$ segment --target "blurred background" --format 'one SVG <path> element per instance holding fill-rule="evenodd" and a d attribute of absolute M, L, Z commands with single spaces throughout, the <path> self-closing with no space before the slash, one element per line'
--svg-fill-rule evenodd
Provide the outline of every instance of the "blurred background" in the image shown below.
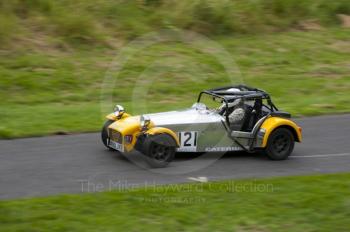
<path fill-rule="evenodd" d="M 276 104 L 296 116 L 350 112 L 350 0 L 329 1 L 325 0 L 225 0 L 221 1 L 205 0 L 182 1 L 168 0 L 78 0 L 74 1 L 66 0 L 0 0 L 0 138 L 8 138 L 77 132 L 98 131 L 103 121 L 100 104 L 101 86 L 110 65 L 120 50 L 130 42 L 148 33 L 164 29 L 193 31 L 219 44 L 232 55 L 232 64 L 237 64 L 245 84 L 254 86 L 270 92 Z M 226 73 L 220 62 L 211 56 L 179 42 L 156 43 L 129 60 L 118 75 L 118 81 L 111 91 L 115 101 L 135 113 L 140 113 L 134 106 L 131 110 L 133 89 L 138 78 L 154 78 L 145 98 L 149 112 L 172 110 L 191 105 L 195 101 L 199 91 L 227 84 Z"/>

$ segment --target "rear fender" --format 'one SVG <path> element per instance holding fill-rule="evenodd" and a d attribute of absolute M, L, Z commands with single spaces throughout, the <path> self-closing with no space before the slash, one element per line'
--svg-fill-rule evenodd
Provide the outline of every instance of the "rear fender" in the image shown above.
<path fill-rule="evenodd" d="M 260 128 L 265 130 L 265 135 L 264 135 L 261 147 L 266 147 L 270 134 L 276 129 L 280 127 L 282 127 L 290 129 L 294 136 L 295 140 L 295 141 L 300 142 L 302 141 L 302 137 L 301 128 L 294 122 L 288 119 L 279 117 L 268 117 L 264 122 Z"/>

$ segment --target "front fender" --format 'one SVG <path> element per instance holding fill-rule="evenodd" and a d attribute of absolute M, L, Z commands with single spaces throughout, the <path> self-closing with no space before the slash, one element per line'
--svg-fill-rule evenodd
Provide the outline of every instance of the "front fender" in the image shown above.
<path fill-rule="evenodd" d="M 265 130 L 265 135 L 264 135 L 261 147 L 266 147 L 268 139 L 270 135 L 276 128 L 281 127 L 286 127 L 292 130 L 293 133 L 297 142 L 301 142 L 302 140 L 301 128 L 294 122 L 290 120 L 285 118 L 275 117 L 270 117 L 268 118 L 267 118 L 260 128 Z"/>
<path fill-rule="evenodd" d="M 155 127 L 151 128 L 145 132 L 146 134 L 153 135 L 164 133 L 165 133 L 171 136 L 175 141 L 178 147 L 180 146 L 179 140 L 177 135 L 176 134 L 176 133 L 171 130 L 167 128 L 161 127 Z"/>
<path fill-rule="evenodd" d="M 114 113 L 111 113 L 107 115 L 106 118 L 106 119 L 114 121 L 125 118 L 130 116 L 129 114 L 125 113 L 121 116 L 123 117 L 118 118 Z"/>

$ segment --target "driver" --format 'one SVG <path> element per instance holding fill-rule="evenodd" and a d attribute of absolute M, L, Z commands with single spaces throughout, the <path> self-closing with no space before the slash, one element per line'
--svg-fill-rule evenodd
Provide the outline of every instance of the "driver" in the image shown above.
<path fill-rule="evenodd" d="M 243 122 L 245 114 L 244 105 L 242 99 L 237 99 L 232 103 L 231 107 L 229 104 L 230 109 L 232 106 L 233 110 L 229 115 L 228 117 L 231 125 L 235 125 L 237 124 L 241 125 Z"/>
<path fill-rule="evenodd" d="M 229 123 L 232 125 L 242 125 L 242 124 L 244 120 L 245 113 L 244 104 L 242 99 L 237 99 L 232 102 L 228 103 L 228 109 L 226 110 L 226 114 L 230 114 L 228 115 Z M 225 107 L 226 109 L 226 104 L 223 104 L 219 109 L 219 111 L 222 111 Z"/>

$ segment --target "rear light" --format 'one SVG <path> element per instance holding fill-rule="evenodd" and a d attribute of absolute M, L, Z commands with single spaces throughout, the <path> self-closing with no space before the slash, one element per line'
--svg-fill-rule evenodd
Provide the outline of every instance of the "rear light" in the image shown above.
<path fill-rule="evenodd" d="M 302 133 L 302 128 L 300 127 L 298 128 L 300 133 Z"/>
<path fill-rule="evenodd" d="M 125 135 L 124 138 L 125 143 L 130 144 L 132 142 L 133 136 L 131 135 Z"/>
<path fill-rule="evenodd" d="M 258 137 L 262 138 L 262 136 L 263 138 L 266 132 L 266 129 L 262 128 L 260 128 L 260 130 L 258 132 Z"/>

